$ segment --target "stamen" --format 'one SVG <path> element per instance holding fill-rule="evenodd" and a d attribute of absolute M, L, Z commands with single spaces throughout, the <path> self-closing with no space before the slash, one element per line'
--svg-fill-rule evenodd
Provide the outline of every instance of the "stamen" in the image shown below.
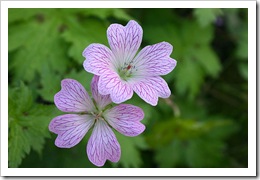
<path fill-rule="evenodd" d="M 129 64 L 125 63 L 124 62 L 124 66 L 119 69 L 118 73 L 122 80 L 127 80 L 132 75 L 133 71 L 136 71 L 136 67 L 132 65 L 131 61 Z"/>

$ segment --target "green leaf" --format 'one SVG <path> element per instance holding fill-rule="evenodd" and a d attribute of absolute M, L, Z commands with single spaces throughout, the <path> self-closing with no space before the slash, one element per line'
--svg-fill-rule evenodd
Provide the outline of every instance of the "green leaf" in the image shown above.
<path fill-rule="evenodd" d="M 48 106 L 34 103 L 31 90 L 27 87 L 21 83 L 21 86 L 16 88 L 10 88 L 8 98 L 9 103 L 8 106 L 8 126 L 9 124 L 8 149 L 9 167 L 17 167 L 21 164 L 22 160 L 30 151 L 32 149 L 36 151 L 40 154 L 43 147 L 45 138 L 49 137 L 48 124 L 52 117 L 54 110 L 54 106 Z"/>
<path fill-rule="evenodd" d="M 18 21 L 23 21 L 27 20 L 31 18 L 40 18 L 41 15 L 49 12 L 54 10 L 55 9 L 35 8 L 9 8 L 8 11 L 8 23 L 14 23 Z"/>
<path fill-rule="evenodd" d="M 238 38 L 237 36 L 238 40 L 237 40 L 238 42 L 236 52 L 237 57 L 242 59 L 246 61 L 248 60 L 248 29 L 249 28 L 245 27 L 246 25 L 243 27 L 241 29 L 241 33 L 240 31 Z"/>
<path fill-rule="evenodd" d="M 95 16 L 100 18 L 104 20 L 105 20 L 110 17 L 113 17 L 117 19 L 122 20 L 128 21 L 133 18 L 125 12 L 127 11 L 123 9 L 113 8 L 97 8 L 99 9 L 94 8 L 90 8 L 88 9 L 83 9 L 82 13 L 85 15 L 90 16 Z"/>
<path fill-rule="evenodd" d="M 181 163 L 183 156 L 183 152 L 182 148 L 183 148 L 182 142 L 178 140 L 174 140 L 172 143 L 167 146 L 162 147 L 156 150 L 155 159 L 155 160 L 159 165 L 160 168 L 166 168 L 175 167 L 179 164 Z"/>
<path fill-rule="evenodd" d="M 205 27 L 212 23 L 216 20 L 217 16 L 222 15 L 223 13 L 221 9 L 217 8 L 198 8 L 194 9 L 193 13 L 201 27 Z"/>
<path fill-rule="evenodd" d="M 60 30 L 61 20 L 51 14 L 46 14 L 48 15 L 43 16 L 41 20 L 35 19 L 25 22 L 21 25 L 13 24 L 10 28 L 9 35 L 10 51 L 17 49 L 17 50 L 14 54 L 13 58 L 9 59 L 10 70 L 11 68 L 15 74 L 16 78 L 28 81 L 30 81 L 35 77 L 38 72 L 39 75 L 42 71 L 42 68 L 47 64 L 55 71 L 62 73 L 65 71 L 69 61 L 66 55 L 66 48 L 67 46 L 61 38 L 60 35 Z M 19 26 L 23 27 L 21 31 L 16 31 L 21 27 Z"/>
<path fill-rule="evenodd" d="M 246 63 L 241 62 L 238 66 L 239 70 L 240 73 L 242 77 L 246 80 L 248 80 L 248 64 Z"/>
<path fill-rule="evenodd" d="M 195 167 L 222 167 L 226 162 L 225 158 L 225 154 L 223 152 L 224 148 L 226 145 L 225 140 L 233 133 L 237 130 L 237 126 L 232 121 L 228 120 L 222 120 L 218 119 L 214 120 L 200 121 L 180 119 L 176 119 L 172 120 L 169 120 L 165 122 L 159 123 L 155 126 L 153 130 L 148 137 L 147 141 L 151 147 L 155 148 L 156 152 L 155 159 L 159 166 L 164 168 L 184 166 Z"/>
<path fill-rule="evenodd" d="M 189 145 L 186 152 L 186 159 L 190 167 L 199 168 L 206 168 L 219 167 L 223 167 L 223 164 L 225 164 L 225 159 L 223 151 L 225 147 L 225 145 L 222 141 L 214 140 L 208 139 L 210 140 L 204 139 L 197 139 L 189 142 Z"/>
<path fill-rule="evenodd" d="M 159 43 L 160 42 L 165 41 L 171 43 L 171 44 L 173 47 L 173 52 L 171 56 L 172 57 L 176 59 L 178 61 L 185 51 L 182 39 L 180 30 L 171 24 L 169 23 L 165 24 L 164 25 L 164 26 L 159 25 L 145 24 L 144 23 L 143 29 L 144 33 L 143 38 L 151 44 Z"/>
<path fill-rule="evenodd" d="M 54 71 L 49 67 L 48 66 L 44 68 L 41 74 L 41 78 L 40 81 L 41 87 L 38 91 L 38 92 L 43 99 L 50 102 L 54 102 L 54 95 L 60 90 L 60 86 L 61 80 L 62 80 L 61 75 L 54 73 Z"/>
<path fill-rule="evenodd" d="M 165 121 L 158 122 L 153 128 L 149 134 L 147 134 L 147 140 L 148 144 L 152 147 L 161 147 L 171 143 L 174 140 L 188 140 L 203 136 L 203 135 L 209 137 L 216 139 L 223 139 L 232 133 L 236 130 L 235 124 L 231 122 L 233 121 L 225 120 L 215 120 L 201 121 L 197 121 L 193 119 L 180 119 L 172 118 Z"/>
<path fill-rule="evenodd" d="M 196 21 L 185 21 L 182 26 L 181 29 L 181 34 L 183 43 L 184 43 L 187 48 L 192 47 L 198 47 L 204 45 L 209 45 L 211 42 L 214 36 L 214 30 L 212 26 L 202 27 L 200 27 Z"/>
<path fill-rule="evenodd" d="M 73 58 L 74 60 L 80 64 L 83 64 L 85 58 L 81 55 L 86 47 L 92 43 L 108 44 L 107 43 L 106 30 L 108 26 L 106 25 L 104 21 L 89 18 L 85 19 L 80 22 L 74 17 L 68 17 L 67 23 L 67 29 L 63 34 L 63 36 L 66 41 L 70 43 L 69 54 L 69 56 Z"/>
<path fill-rule="evenodd" d="M 9 128 L 8 147 L 8 166 L 13 168 L 18 167 L 21 163 L 26 154 L 29 154 L 30 150 L 30 144 L 26 133 L 24 133 L 24 131 L 23 127 L 22 127 L 17 124 L 13 124 L 11 128 Z"/>
<path fill-rule="evenodd" d="M 192 56 L 188 56 L 188 54 L 183 60 L 178 62 L 178 66 L 182 68 L 177 68 L 175 69 L 176 79 L 176 84 L 175 84 L 177 92 L 183 95 L 187 92 L 189 92 L 188 97 L 191 99 L 195 97 L 198 93 L 203 82 L 205 74 L 203 70 L 199 64 L 194 60 Z"/>
<path fill-rule="evenodd" d="M 221 64 L 218 58 L 218 57 L 214 51 L 208 46 L 202 46 L 196 49 L 193 49 L 193 53 L 192 54 L 195 58 L 195 59 L 201 64 L 202 68 L 207 72 L 205 73 L 213 77 L 217 77 L 221 70 Z"/>
<path fill-rule="evenodd" d="M 93 76 L 93 74 L 86 72 L 83 68 L 82 70 L 78 72 L 74 69 L 73 70 L 68 73 L 69 74 L 64 75 L 64 78 L 67 78 L 74 79 L 81 83 L 89 93 L 91 90 L 91 83 Z"/>
<path fill-rule="evenodd" d="M 111 8 L 64 8 L 59 10 L 62 12 L 60 13 L 70 16 L 80 15 L 88 18 L 89 17 L 95 17 L 99 18 L 103 20 L 107 20 L 109 18 L 113 17 L 120 20 L 125 20 L 127 21 L 134 18 L 130 16 L 125 9 Z"/>
<path fill-rule="evenodd" d="M 142 163 L 142 157 L 141 159 L 140 149 L 146 149 L 147 147 L 147 145 L 142 135 L 141 135 L 134 137 L 127 137 L 119 133 L 115 132 L 116 136 L 121 147 L 121 157 L 118 163 L 117 164 L 113 163 L 112 166 L 117 167 L 118 167 L 120 163 L 124 168 L 135 167 L 133 168 L 141 167 Z"/>

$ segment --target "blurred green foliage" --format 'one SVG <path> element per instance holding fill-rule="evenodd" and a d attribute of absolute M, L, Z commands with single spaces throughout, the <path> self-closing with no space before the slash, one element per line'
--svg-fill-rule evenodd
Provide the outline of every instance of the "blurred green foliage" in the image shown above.
<path fill-rule="evenodd" d="M 170 43 L 175 47 L 171 57 L 176 59 L 178 63 L 174 71 L 164 77 L 168 83 L 173 95 L 168 99 L 160 99 L 158 106 L 154 107 L 147 104 L 135 95 L 128 102 L 143 108 L 145 115 L 143 122 L 146 126 L 145 132 L 140 136 L 131 138 L 115 133 L 122 148 L 122 155 L 118 164 L 107 162 L 104 167 L 247 167 L 248 143 L 247 129 L 248 115 L 248 92 L 247 37 L 248 33 L 247 24 L 248 20 L 247 9 L 147 9 L 23 9 L 18 9 L 9 9 L 8 40 L 8 49 L 9 53 L 8 66 L 9 77 L 8 106 L 9 115 L 8 119 L 9 143 L 8 149 L 9 167 L 47 167 L 51 168 L 68 167 L 96 167 L 88 161 L 85 149 L 90 133 L 76 146 L 70 149 L 58 149 L 54 144 L 56 136 L 48 131 L 48 123 L 56 116 L 62 114 L 53 104 L 53 97 L 60 89 L 60 81 L 65 78 L 72 78 L 78 80 L 90 91 L 90 82 L 93 76 L 85 71 L 82 66 L 84 59 L 81 54 L 85 47 L 92 43 L 101 43 L 107 45 L 106 30 L 111 23 L 119 23 L 124 25 L 131 19 L 138 21 L 144 30 L 142 47 L 163 41 Z"/>

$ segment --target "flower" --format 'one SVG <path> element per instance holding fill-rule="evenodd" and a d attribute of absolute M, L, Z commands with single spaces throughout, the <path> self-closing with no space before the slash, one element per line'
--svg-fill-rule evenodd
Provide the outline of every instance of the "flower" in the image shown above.
<path fill-rule="evenodd" d="M 107 95 L 100 95 L 98 92 L 98 85 L 99 76 L 94 76 L 92 80 L 91 87 L 93 102 L 87 92 L 81 84 L 75 80 L 71 79 L 64 79 L 61 83 L 62 89 L 54 96 L 54 102 L 58 109 L 64 112 L 71 112 L 76 114 L 67 114 L 58 116 L 53 119 L 52 120 L 49 125 L 49 130 L 59 135 L 57 136 L 55 142 L 55 146 L 62 148 L 71 148 L 80 142 L 93 125 L 94 127 L 92 133 L 87 145 L 87 154 L 90 161 L 97 166 L 103 166 L 107 159 L 113 162 L 118 162 L 121 155 L 121 149 L 114 133 L 110 127 L 112 127 L 124 135 L 129 136 L 136 136 L 144 131 L 145 127 L 140 121 L 144 118 L 144 114 L 141 108 L 132 105 L 122 104 L 111 108 L 111 98 Z"/>
<path fill-rule="evenodd" d="M 173 48 L 172 45 L 166 42 L 161 42 L 144 48 L 136 55 L 141 43 L 143 31 L 140 25 L 135 20 L 130 20 L 125 27 L 119 24 L 112 24 L 108 27 L 107 32 L 108 41 L 111 48 L 111 50 L 107 47 L 101 44 L 94 43 L 89 45 L 83 52 L 83 56 L 86 58 L 83 64 L 85 70 L 101 77 L 98 84 L 100 94 L 106 95 L 110 94 L 112 101 L 119 104 L 129 99 L 133 96 L 133 91 L 135 91 L 143 100 L 156 107 L 158 101 L 158 97 L 167 98 L 170 96 L 171 92 L 167 84 L 164 79 L 159 76 L 161 75 L 165 75 L 171 72 L 175 67 L 177 63 L 175 59 L 169 58 Z"/>

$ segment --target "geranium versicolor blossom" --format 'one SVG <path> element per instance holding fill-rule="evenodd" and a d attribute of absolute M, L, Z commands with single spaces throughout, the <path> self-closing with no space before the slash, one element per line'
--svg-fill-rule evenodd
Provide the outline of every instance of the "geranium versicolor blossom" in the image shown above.
<path fill-rule="evenodd" d="M 167 98 L 170 96 L 171 92 L 167 84 L 164 79 L 159 76 L 161 75 L 165 75 L 171 72 L 176 67 L 176 61 L 170 57 L 173 48 L 172 45 L 166 42 L 162 42 L 149 46 L 144 47 L 136 56 L 136 54 L 141 44 L 143 31 L 140 25 L 132 19 L 125 27 L 119 24 L 113 24 L 108 27 L 107 32 L 108 41 L 111 48 L 111 50 L 107 47 L 101 44 L 94 43 L 89 45 L 83 52 L 83 55 L 86 59 L 83 65 L 85 70 L 101 77 L 98 84 L 100 94 L 105 95 L 110 94 L 113 102 L 117 103 L 121 103 L 131 98 L 134 90 L 143 100 L 152 105 L 157 105 L 158 97 Z"/>
<path fill-rule="evenodd" d="M 115 135 L 110 127 L 111 126 L 119 132 L 127 136 L 136 136 L 144 131 L 145 127 L 140 121 L 144 118 L 144 114 L 141 108 L 131 105 L 123 104 L 113 107 L 110 106 L 111 100 L 109 95 L 100 95 L 98 92 L 98 83 L 99 77 L 94 75 L 91 85 L 91 88 L 93 100 L 90 98 L 87 92 L 81 84 L 75 80 L 69 79 L 63 80 L 61 84 L 62 88 L 55 96 L 54 99 L 57 108 L 64 112 L 71 112 L 75 114 L 69 114 L 61 115 L 55 118 L 49 123 L 49 130 L 59 135 L 58 136 L 55 141 L 55 145 L 62 148 L 71 148 L 80 142 L 92 126 L 94 126 L 92 133 L 87 145 L 87 154 L 90 161 L 97 166 L 103 166 L 107 159 L 113 162 L 118 162 L 121 155 L 121 149 Z"/>

